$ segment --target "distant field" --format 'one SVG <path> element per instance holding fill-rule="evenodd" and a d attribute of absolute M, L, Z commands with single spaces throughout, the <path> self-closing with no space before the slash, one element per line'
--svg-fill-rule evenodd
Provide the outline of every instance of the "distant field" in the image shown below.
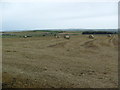
<path fill-rule="evenodd" d="M 2 58 L 3 58 L 2 62 L 3 72 L 2 70 L 3 78 L 3 88 L 9 87 L 16 88 L 14 87 L 21 88 L 114 88 L 118 87 L 118 36 L 116 35 L 112 35 L 112 37 L 107 37 L 107 35 L 93 35 L 96 37 L 93 39 L 88 38 L 88 35 L 83 35 L 79 34 L 81 35 L 72 35 L 70 39 L 66 39 L 62 36 L 59 38 L 55 38 L 55 37 L 51 35 L 43 37 L 44 36 L 37 37 L 33 37 L 25 38 L 21 37 L 11 38 L 2 38 L 2 42 L 3 46 L 2 51 Z M 16 32 L 17 34 L 22 35 L 31 34 L 31 32 L 22 32 L 20 33 Z M 41 34 L 41 32 L 32 32 L 32 36 L 33 34 L 35 35 L 39 33 Z"/>
<path fill-rule="evenodd" d="M 26 35 L 26 36 L 39 37 L 44 36 L 42 35 L 48 36 L 52 36 L 60 34 L 71 34 L 75 35 L 83 33 L 80 31 L 23 31 L 21 32 L 4 32 L 2 36 L 3 38 L 7 38 L 7 37 L 11 38 L 18 37 L 22 37 Z M 7 35 L 6 36 L 6 34 L 7 34 Z"/>
<path fill-rule="evenodd" d="M 18 37 L 29 36 L 36 37 L 47 36 L 51 36 L 60 35 L 58 34 L 62 35 L 69 34 L 69 35 L 73 35 L 88 34 L 98 34 L 102 35 L 107 34 L 118 34 L 118 32 L 116 31 L 95 31 L 91 30 L 85 31 L 64 31 L 60 30 L 62 31 L 57 30 L 59 31 L 55 31 L 51 30 L 53 31 L 49 30 L 35 30 L 31 31 L 27 31 L 15 32 L 6 32 L 0 33 L 0 38 L 2 34 L 3 39 L 4 38 L 8 38 L 6 37 L 11 38 Z"/>

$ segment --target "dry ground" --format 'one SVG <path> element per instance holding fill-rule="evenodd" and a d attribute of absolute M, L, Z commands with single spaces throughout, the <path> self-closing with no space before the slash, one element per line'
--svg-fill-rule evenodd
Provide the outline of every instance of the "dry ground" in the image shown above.
<path fill-rule="evenodd" d="M 117 69 L 118 65 L 118 39 L 117 35 L 111 36 L 113 37 L 108 37 L 105 35 L 95 35 L 95 39 L 89 39 L 87 35 L 81 35 L 77 36 L 73 36 L 68 40 L 63 38 L 45 37 L 41 37 L 19 38 L 3 38 L 3 51 L 2 55 L 3 70 L 2 75 L 3 73 L 3 87 L 22 88 L 74 88 L 112 88 L 117 87 L 118 77 L 118 73 Z"/>

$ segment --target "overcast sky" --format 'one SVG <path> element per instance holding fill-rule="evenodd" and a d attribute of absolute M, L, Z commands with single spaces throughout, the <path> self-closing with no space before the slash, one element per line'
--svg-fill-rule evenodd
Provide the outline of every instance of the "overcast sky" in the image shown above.
<path fill-rule="evenodd" d="M 57 29 L 76 28 L 83 28 L 87 29 L 89 28 L 94 29 L 98 28 L 97 29 L 103 28 L 101 29 L 109 29 L 118 28 L 118 3 L 116 2 L 73 2 L 67 2 L 69 1 L 63 2 L 40 2 L 9 2 L 9 0 L 5 2 L 0 3 L 3 5 L 0 9 L 2 8 L 2 30 L 21 30 L 44 29 Z"/>

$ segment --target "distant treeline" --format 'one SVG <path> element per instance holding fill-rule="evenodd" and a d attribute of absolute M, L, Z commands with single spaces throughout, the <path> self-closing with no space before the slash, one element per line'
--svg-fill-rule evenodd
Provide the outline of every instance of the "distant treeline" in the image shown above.
<path fill-rule="evenodd" d="M 86 31 L 82 32 L 82 34 L 117 34 L 117 32 L 111 31 Z"/>
<path fill-rule="evenodd" d="M 65 31 L 59 31 L 47 30 L 35 30 L 30 32 L 52 32 L 59 33 L 63 33 Z"/>

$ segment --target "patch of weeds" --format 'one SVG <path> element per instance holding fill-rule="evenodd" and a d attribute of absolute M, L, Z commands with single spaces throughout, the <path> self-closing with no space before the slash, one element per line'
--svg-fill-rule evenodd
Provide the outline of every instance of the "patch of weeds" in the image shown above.
<path fill-rule="evenodd" d="M 9 50 L 8 50 L 5 51 L 8 52 L 18 52 L 14 50 L 13 51 Z"/>

